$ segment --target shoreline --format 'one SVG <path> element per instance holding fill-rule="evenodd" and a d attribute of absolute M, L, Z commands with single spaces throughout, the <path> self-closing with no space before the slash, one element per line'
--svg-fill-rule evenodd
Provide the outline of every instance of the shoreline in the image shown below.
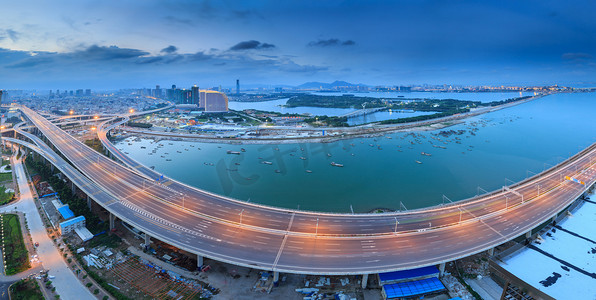
<path fill-rule="evenodd" d="M 507 108 L 529 102 L 551 94 L 553 93 L 537 95 L 527 99 L 492 107 L 481 108 L 464 114 L 460 114 L 439 118 L 409 123 L 384 125 L 374 124 L 369 124 L 348 128 L 331 127 L 312 129 L 315 130 L 339 130 L 339 132 L 327 136 L 285 137 L 281 135 L 270 138 L 222 138 L 183 133 L 177 134 L 174 133 L 140 130 L 128 127 L 122 130 L 127 132 L 125 136 L 141 136 L 155 139 L 156 140 L 189 140 L 197 142 L 229 144 L 282 144 L 305 143 L 330 143 L 342 140 L 358 138 L 369 138 L 382 136 L 386 134 L 398 132 L 428 131 L 447 128 L 465 122 L 464 120 L 473 117 Z"/>

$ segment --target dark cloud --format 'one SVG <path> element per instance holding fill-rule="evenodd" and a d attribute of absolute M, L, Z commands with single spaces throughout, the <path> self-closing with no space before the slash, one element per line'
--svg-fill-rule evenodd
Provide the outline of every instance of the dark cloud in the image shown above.
<path fill-rule="evenodd" d="M 348 40 L 342 41 L 338 39 L 334 38 L 330 38 L 332 39 L 328 39 L 324 40 L 320 39 L 316 41 L 312 41 L 307 44 L 308 46 L 313 47 L 319 47 L 338 46 L 351 46 L 356 44 L 353 40 Z"/>
<path fill-rule="evenodd" d="M 248 50 L 257 49 L 264 49 L 275 48 L 275 45 L 266 43 L 262 43 L 258 41 L 254 40 L 250 40 L 248 41 L 244 41 L 237 44 L 231 47 L 229 50 L 236 51 Z"/>
<path fill-rule="evenodd" d="M 587 60 L 592 59 L 593 56 L 587 53 L 564 53 L 561 57 L 565 60 Z"/>
<path fill-rule="evenodd" d="M 203 61 L 211 59 L 215 56 L 208 54 L 207 54 L 203 52 L 198 52 L 194 54 L 187 55 L 188 59 L 192 61 Z"/>
<path fill-rule="evenodd" d="M 88 48 L 84 50 L 76 51 L 69 55 L 73 57 L 88 60 L 105 60 L 126 59 L 135 58 L 145 56 L 149 54 L 149 52 L 144 51 L 136 49 L 124 48 L 120 48 L 116 46 L 110 46 L 108 47 L 102 46 L 93 45 Z"/>
<path fill-rule="evenodd" d="M 19 39 L 20 34 L 17 32 L 11 29 L 7 29 L 6 32 L 6 33 L 10 39 L 14 42 L 17 42 Z"/>
<path fill-rule="evenodd" d="M 29 68 L 36 67 L 40 65 L 48 64 L 54 62 L 54 61 L 51 57 L 47 56 L 43 55 L 45 56 L 35 56 L 10 65 L 7 65 L 6 68 L 11 68 L 15 69 L 22 68 Z"/>
<path fill-rule="evenodd" d="M 161 50 L 160 52 L 163 53 L 171 54 L 177 51 L 178 49 L 178 48 L 172 45 L 169 46 Z"/>
<path fill-rule="evenodd" d="M 167 16 L 163 18 L 168 22 L 172 24 L 173 24 L 192 25 L 192 21 L 191 19 L 181 18 L 173 16 Z"/>
<path fill-rule="evenodd" d="M 163 57 L 159 56 L 156 56 L 152 57 L 144 57 L 140 58 L 135 62 L 138 64 L 152 64 L 161 62 L 165 59 Z"/>

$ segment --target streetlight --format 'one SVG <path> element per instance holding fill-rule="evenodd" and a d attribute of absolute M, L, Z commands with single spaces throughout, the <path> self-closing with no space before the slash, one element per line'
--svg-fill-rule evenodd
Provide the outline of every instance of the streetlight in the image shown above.
<path fill-rule="evenodd" d="M 317 218 L 316 229 L 315 236 L 319 235 L 318 234 L 318 230 L 319 218 Z"/>
<path fill-rule="evenodd" d="M 397 227 L 399 223 L 397 219 L 397 217 L 393 217 L 395 218 L 395 223 L 394 234 L 398 233 L 397 232 Z"/>
<path fill-rule="evenodd" d="M 135 110 L 131 108 L 129 111 L 129 112 L 131 115 L 134 111 Z"/>
<path fill-rule="evenodd" d="M 240 216 L 240 222 L 239 222 L 241 226 L 242 224 L 242 215 L 244 210 L 243 208 L 239 214 Z"/>
<path fill-rule="evenodd" d="M 70 115 L 73 115 L 74 114 L 74 110 L 71 109 L 69 112 Z"/>

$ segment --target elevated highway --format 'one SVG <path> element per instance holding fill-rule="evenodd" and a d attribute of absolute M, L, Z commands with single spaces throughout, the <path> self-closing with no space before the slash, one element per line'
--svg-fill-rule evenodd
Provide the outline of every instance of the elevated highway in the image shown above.
<path fill-rule="evenodd" d="M 190 252 L 224 262 L 255 268 L 283 272 L 313 274 L 359 274 L 392 271 L 443 263 L 490 249 L 525 233 L 553 217 L 580 196 L 596 179 L 596 143 L 553 168 L 526 180 L 491 193 L 452 204 L 405 212 L 377 214 L 341 214 L 310 212 L 277 208 L 239 201 L 197 189 L 167 178 L 156 181 L 161 175 L 119 152 L 106 138 L 105 132 L 116 124 L 105 123 L 106 129 L 98 132 L 105 146 L 123 165 L 116 162 L 89 148 L 35 112 L 25 107 L 19 107 L 26 117 L 39 131 L 66 159 L 73 169 L 66 175 L 91 197 L 116 216 L 158 239 Z M 46 147 L 14 141 L 46 155 L 51 162 L 58 162 L 58 155 Z M 567 175 L 587 183 L 583 185 L 563 179 Z"/>

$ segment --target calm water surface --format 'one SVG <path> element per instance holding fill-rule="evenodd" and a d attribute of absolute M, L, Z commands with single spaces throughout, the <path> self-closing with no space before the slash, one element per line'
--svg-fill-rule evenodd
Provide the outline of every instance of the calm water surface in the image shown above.
<path fill-rule="evenodd" d="M 586 94 L 555 94 L 524 104 L 469 119 L 464 123 L 443 130 L 465 131 L 459 135 L 441 136 L 438 131 L 416 132 L 415 136 L 405 133 L 397 133 L 375 138 L 360 138 L 328 143 L 313 143 L 270 145 L 236 145 L 173 141 L 154 142 L 150 140 L 135 142 L 131 138 L 116 145 L 135 159 L 171 177 L 194 186 L 242 200 L 283 207 L 323 211 L 350 212 L 352 206 L 355 212 L 365 212 L 379 207 L 398 209 L 400 201 L 409 209 L 441 204 L 443 194 L 454 201 L 473 196 L 479 191 L 500 189 L 506 182 L 523 180 L 531 172 L 538 172 L 596 142 L 596 123 L 593 116 L 596 111 L 596 93 Z M 239 155 L 226 154 L 226 150 L 241 151 L 241 147 L 247 150 Z M 342 163 L 344 167 L 331 167 L 330 162 Z M 432 154 L 426 157 L 421 152 Z M 157 153 L 149 155 L 155 148 Z"/>

